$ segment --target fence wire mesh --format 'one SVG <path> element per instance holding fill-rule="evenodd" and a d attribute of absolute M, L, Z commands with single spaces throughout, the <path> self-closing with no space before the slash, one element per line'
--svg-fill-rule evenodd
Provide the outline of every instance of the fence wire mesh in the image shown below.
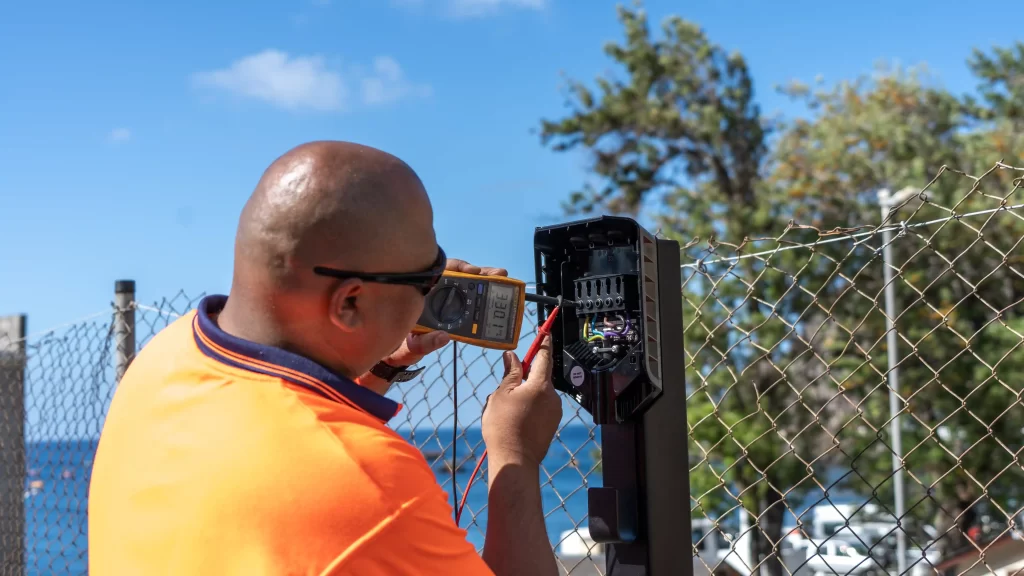
<path fill-rule="evenodd" d="M 1024 566 L 1024 546 L 1019 525 L 1024 477 L 1019 458 L 1024 440 L 1024 406 L 1021 402 L 1024 334 L 1022 257 L 1021 170 L 1000 164 L 979 178 L 945 170 L 932 183 L 902 198 L 879 228 L 827 231 L 791 224 L 777 237 L 732 245 L 690 246 L 695 262 L 684 267 L 684 302 L 695 558 L 706 571 L 729 569 L 742 573 L 987 573 Z M 907 550 L 902 563 L 896 550 Z"/>
<path fill-rule="evenodd" d="M 773 238 L 685 245 L 682 279 L 687 377 L 694 568 L 697 574 L 917 574 L 1009 574 L 1024 568 L 1024 536 L 1020 527 L 1024 478 L 1020 457 L 1024 444 L 1024 282 L 1022 169 L 1000 164 L 979 177 L 945 170 L 929 185 L 904 197 L 879 226 L 828 231 L 791 223 Z M 116 309 L 100 317 L 26 339 L 0 331 L 0 471 L 0 557 L 4 574 L 84 574 L 87 566 L 87 495 L 92 456 L 115 385 Z M 447 347 L 423 361 L 429 368 L 415 381 L 398 386 L 389 394 L 405 406 L 392 425 L 420 450 L 456 503 L 483 448 L 478 426 L 484 400 L 501 378 L 501 354 L 461 345 Z M 588 539 L 586 489 L 601 483 L 599 440 L 588 415 L 566 401 L 565 418 L 542 469 L 543 503 L 550 538 L 565 574 L 604 574 L 603 550 Z M 149 304 L 133 303 L 136 348 L 196 305 L 202 296 L 179 295 Z M 482 548 L 487 522 L 486 467 L 469 494 L 462 522 L 475 546 Z M 527 345 L 536 333 L 535 316 L 528 310 L 521 339 Z"/>
<path fill-rule="evenodd" d="M 0 406 L 4 420 L 0 425 L 4 481 L 0 519 L 1 573 L 14 575 L 85 574 L 87 569 L 87 504 L 89 473 L 98 438 L 112 391 L 111 344 L 111 315 L 108 311 L 105 319 L 82 322 L 24 341 L 5 341 L 0 334 Z"/>

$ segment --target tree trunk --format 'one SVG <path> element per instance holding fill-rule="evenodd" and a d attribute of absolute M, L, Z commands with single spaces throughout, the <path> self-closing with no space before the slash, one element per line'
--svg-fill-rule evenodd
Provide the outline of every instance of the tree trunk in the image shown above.
<path fill-rule="evenodd" d="M 965 483 L 958 483 L 954 488 L 955 495 L 952 506 L 939 510 L 935 524 L 939 531 L 939 543 L 944 554 L 954 553 L 959 550 L 966 548 L 969 544 L 968 534 L 970 529 L 978 523 L 977 514 L 971 492 L 971 487 Z"/>
<path fill-rule="evenodd" d="M 781 555 L 781 548 L 782 526 L 786 508 L 781 494 L 769 486 L 762 501 L 761 512 L 758 522 L 758 526 L 752 544 L 755 548 L 753 556 L 756 562 L 760 562 L 759 576 L 782 576 L 784 573 Z"/>

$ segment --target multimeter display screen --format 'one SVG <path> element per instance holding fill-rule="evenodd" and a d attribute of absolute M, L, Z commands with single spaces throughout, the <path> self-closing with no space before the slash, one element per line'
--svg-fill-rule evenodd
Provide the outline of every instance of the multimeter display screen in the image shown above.
<path fill-rule="evenodd" d="M 484 338 L 499 340 L 506 340 L 514 306 L 513 298 L 514 292 L 514 287 L 493 283 L 489 286 L 485 316 Z"/>

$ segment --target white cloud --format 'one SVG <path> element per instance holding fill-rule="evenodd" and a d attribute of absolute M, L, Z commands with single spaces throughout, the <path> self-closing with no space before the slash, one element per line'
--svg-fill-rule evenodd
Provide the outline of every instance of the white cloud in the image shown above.
<path fill-rule="evenodd" d="M 342 77 L 338 72 L 328 69 L 322 56 L 290 56 L 285 52 L 269 49 L 240 59 L 223 69 L 198 73 L 193 77 L 196 84 L 216 88 L 273 104 L 286 109 L 310 109 L 320 111 L 340 110 L 346 105 L 348 92 Z"/>
<path fill-rule="evenodd" d="M 455 16 L 464 18 L 484 16 L 492 14 L 504 7 L 537 10 L 542 10 L 546 8 L 548 0 L 450 0 L 450 9 Z"/>
<path fill-rule="evenodd" d="M 108 136 L 109 139 L 114 142 L 122 142 L 130 140 L 132 135 L 130 129 L 121 127 L 112 130 Z"/>
<path fill-rule="evenodd" d="M 362 104 L 371 105 L 387 104 L 405 98 L 430 96 L 430 85 L 410 82 L 396 59 L 386 56 L 377 57 L 368 73 L 355 68 L 346 72 L 330 69 L 322 56 L 291 56 L 283 52 L 269 49 L 240 59 L 223 69 L 198 73 L 193 80 L 200 85 L 214 88 L 270 103 L 289 110 L 308 109 L 319 111 L 335 111 L 347 108 L 350 103 L 351 88 L 358 88 Z"/>
<path fill-rule="evenodd" d="M 469 18 L 493 15 L 503 8 L 542 10 L 547 8 L 550 0 L 443 0 L 447 5 L 447 9 L 450 15 L 459 18 Z M 391 0 L 392 4 L 401 7 L 421 6 L 426 0 Z"/>
<path fill-rule="evenodd" d="M 362 95 L 363 102 L 368 105 L 387 104 L 406 97 L 425 97 L 430 95 L 433 89 L 428 85 L 409 82 L 405 77 L 404 73 L 397 61 L 387 56 L 380 56 L 375 59 L 372 73 L 361 79 Z"/>

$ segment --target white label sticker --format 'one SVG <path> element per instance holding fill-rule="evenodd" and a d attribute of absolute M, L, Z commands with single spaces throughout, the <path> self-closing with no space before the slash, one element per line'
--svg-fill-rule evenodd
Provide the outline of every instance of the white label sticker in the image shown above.
<path fill-rule="evenodd" d="M 573 385 L 579 387 L 584 383 L 585 378 L 585 374 L 584 370 L 581 366 L 577 365 L 571 369 L 570 374 L 570 379 Z"/>

